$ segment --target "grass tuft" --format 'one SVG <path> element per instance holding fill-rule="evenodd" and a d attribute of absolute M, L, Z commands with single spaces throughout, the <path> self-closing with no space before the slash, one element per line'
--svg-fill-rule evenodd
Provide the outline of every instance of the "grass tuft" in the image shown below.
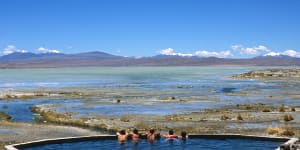
<path fill-rule="evenodd" d="M 291 136 L 295 135 L 294 131 L 291 129 L 286 129 L 273 127 L 268 127 L 270 128 L 267 128 L 266 132 L 269 134 L 275 135 L 274 134 L 281 136 Z"/>
<path fill-rule="evenodd" d="M 133 118 L 129 115 L 123 115 L 122 117 L 121 115 L 120 121 L 125 122 L 130 122 L 130 118 L 131 119 Z"/>
<path fill-rule="evenodd" d="M 243 118 L 240 113 L 237 115 L 237 120 L 243 120 Z"/>
<path fill-rule="evenodd" d="M 286 121 L 286 122 L 294 120 L 293 116 L 291 114 L 287 114 L 283 116 L 284 121 Z"/>
<path fill-rule="evenodd" d="M 294 112 L 296 111 L 295 107 L 291 107 L 291 111 Z"/>
<path fill-rule="evenodd" d="M 226 120 L 231 119 L 228 114 L 224 114 L 221 116 L 221 120 Z"/>
<path fill-rule="evenodd" d="M 262 112 L 270 112 L 273 111 L 269 108 L 266 108 L 266 107 L 262 109 Z"/>
<path fill-rule="evenodd" d="M 285 106 L 283 105 L 282 104 L 279 108 L 279 112 L 285 112 Z"/>

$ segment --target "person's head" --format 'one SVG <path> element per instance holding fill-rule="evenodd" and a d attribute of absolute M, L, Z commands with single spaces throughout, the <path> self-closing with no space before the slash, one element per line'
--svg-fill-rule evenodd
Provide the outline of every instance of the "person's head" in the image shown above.
<path fill-rule="evenodd" d="M 126 135 L 125 130 L 121 130 L 120 133 L 121 135 L 125 135 L 125 133 Z"/>
<path fill-rule="evenodd" d="M 134 134 L 138 134 L 138 130 L 135 128 L 133 131 Z"/>
<path fill-rule="evenodd" d="M 173 135 L 174 133 L 174 132 L 171 128 L 169 131 L 169 135 Z"/>
<path fill-rule="evenodd" d="M 187 132 L 186 131 L 182 131 L 181 134 L 182 137 L 186 137 L 187 136 Z"/>
<path fill-rule="evenodd" d="M 155 131 L 156 130 L 152 128 L 148 131 L 152 134 L 154 134 Z"/>

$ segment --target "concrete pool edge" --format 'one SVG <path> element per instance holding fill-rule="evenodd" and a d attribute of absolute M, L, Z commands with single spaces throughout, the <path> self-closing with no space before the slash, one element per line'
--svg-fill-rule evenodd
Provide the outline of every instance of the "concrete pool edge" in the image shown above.
<path fill-rule="evenodd" d="M 116 139 L 116 135 L 95 135 L 91 136 L 87 136 L 69 137 L 62 138 L 46 139 L 21 143 L 9 145 L 4 146 L 5 150 L 19 150 L 20 148 L 24 148 L 38 146 L 42 145 L 51 144 L 69 143 L 81 141 L 98 140 Z M 296 138 L 281 137 L 261 136 L 250 135 L 232 134 L 192 134 L 188 136 L 190 137 L 188 138 L 196 138 L 217 139 L 252 139 L 261 140 L 286 142 L 282 144 L 279 146 L 283 145 L 290 145 L 294 143 L 300 139 Z M 280 150 L 280 147 L 278 147 L 276 150 Z"/>
<path fill-rule="evenodd" d="M 69 143 L 81 141 L 96 140 L 114 139 L 116 139 L 116 136 L 114 135 L 94 135 L 92 136 L 87 136 L 69 137 L 60 138 L 48 139 L 44 139 L 40 140 L 32 141 L 21 143 L 9 145 L 5 146 L 5 150 L 18 150 L 18 148 L 22 148 L 38 146 L 42 145 L 51 144 Z"/>

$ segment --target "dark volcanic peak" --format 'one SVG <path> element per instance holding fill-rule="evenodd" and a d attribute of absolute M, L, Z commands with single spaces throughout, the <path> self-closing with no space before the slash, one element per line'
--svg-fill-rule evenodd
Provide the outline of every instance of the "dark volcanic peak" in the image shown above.
<path fill-rule="evenodd" d="M 96 51 L 91 51 L 93 52 L 88 52 L 76 54 L 71 54 L 74 56 L 87 57 L 102 58 L 120 58 L 123 56 L 118 56 L 110 54 L 104 52 Z"/>
<path fill-rule="evenodd" d="M 37 55 L 37 54 L 32 53 L 28 52 L 24 53 L 18 52 L 14 52 L 16 53 L 10 53 L 12 54 L 5 55 L 1 57 L 0 58 L 1 61 L 14 61 L 23 60 L 30 59 L 38 56 Z"/>
<path fill-rule="evenodd" d="M 23 53 L 19 52 L 16 52 L 6 55 L 0 57 L 0 61 L 24 61 L 40 59 L 49 59 L 61 57 L 65 56 L 67 54 L 59 53 L 39 53 L 37 54 L 29 52 Z"/>

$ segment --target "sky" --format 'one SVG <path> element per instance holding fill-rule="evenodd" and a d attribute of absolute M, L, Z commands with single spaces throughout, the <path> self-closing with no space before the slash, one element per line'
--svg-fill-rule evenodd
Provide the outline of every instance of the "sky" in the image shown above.
<path fill-rule="evenodd" d="M 145 56 L 152 56 L 161 54 L 166 55 L 193 56 L 208 57 L 212 56 L 226 58 L 248 58 L 265 55 L 286 55 L 300 57 L 300 0 L 0 0 L 0 55 L 5 55 L 15 52 L 56 53 L 78 53 L 92 51 L 100 51 L 116 55 L 140 57 Z"/>

